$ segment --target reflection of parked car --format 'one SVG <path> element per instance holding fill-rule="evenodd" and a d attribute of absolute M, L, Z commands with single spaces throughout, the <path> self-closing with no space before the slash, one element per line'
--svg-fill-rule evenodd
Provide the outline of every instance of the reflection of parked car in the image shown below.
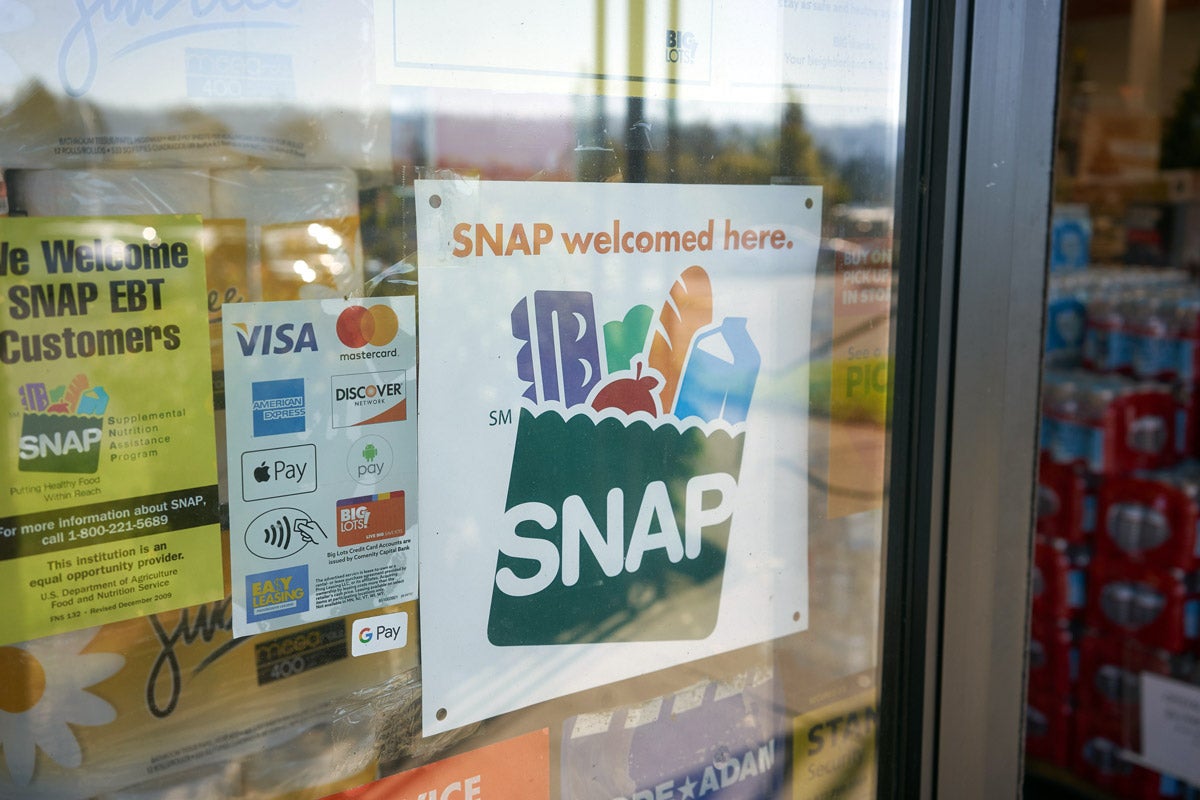
<path fill-rule="evenodd" d="M 845 204 L 839 204 L 830 210 L 826 223 L 826 238 L 855 240 L 862 239 L 888 238 L 892 235 L 894 210 L 887 206 L 857 206 Z"/>
<path fill-rule="evenodd" d="M 837 265 L 859 265 L 881 268 L 891 266 L 893 218 L 893 209 L 886 207 L 862 207 L 842 204 L 832 208 L 825 223 L 822 240 L 823 257 L 830 253 L 835 254 Z"/>

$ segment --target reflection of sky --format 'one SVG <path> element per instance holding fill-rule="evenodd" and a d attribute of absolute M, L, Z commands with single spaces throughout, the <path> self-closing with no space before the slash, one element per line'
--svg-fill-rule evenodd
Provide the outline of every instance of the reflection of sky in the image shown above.
<path fill-rule="evenodd" d="M 38 82 L 55 95 L 76 97 L 96 103 L 127 108 L 147 108 L 219 101 L 257 104 L 285 99 L 295 106 L 352 107 L 382 102 L 383 94 L 375 94 L 371 32 L 371 0 L 349 0 L 335 4 L 302 4 L 294 0 L 265 0 L 252 4 L 162 0 L 133 3 L 63 0 L 0 0 L 0 98 L 9 98 L 27 83 Z M 196 54 L 206 52 L 220 56 L 197 65 Z"/>
<path fill-rule="evenodd" d="M 126 108 L 233 102 L 251 106 L 278 103 L 307 107 L 357 107 L 386 103 L 376 83 L 378 57 L 381 83 L 496 90 L 495 104 L 519 114 L 562 117 L 577 114 L 601 85 L 592 76 L 637 74 L 648 108 L 662 108 L 674 98 L 679 121 L 718 120 L 769 121 L 763 105 L 794 99 L 814 109 L 809 118 L 817 124 L 895 120 L 898 110 L 902 13 L 891 0 L 839 0 L 837 12 L 831 0 L 650 0 L 640 21 L 621 0 L 594 0 L 593 4 L 565 4 L 552 0 L 526 0 L 520 12 L 471 0 L 449 0 L 433 5 L 364 0 L 327 5 L 270 0 L 231 12 L 224 3 L 78 3 L 67 0 L 0 0 L 0 97 L 11 94 L 27 81 L 37 81 L 53 93 Z M 411 91 L 394 94 L 393 111 L 478 111 L 478 96 Z M 619 113 L 629 88 L 621 80 L 608 84 L 604 112 Z M 630 46 L 641 25 L 644 42 L 631 55 Z M 678 49 L 668 47 L 668 31 L 678 31 Z M 511 103 L 510 92 L 539 94 Z M 445 19 L 468 19 L 472 25 L 444 25 Z"/>

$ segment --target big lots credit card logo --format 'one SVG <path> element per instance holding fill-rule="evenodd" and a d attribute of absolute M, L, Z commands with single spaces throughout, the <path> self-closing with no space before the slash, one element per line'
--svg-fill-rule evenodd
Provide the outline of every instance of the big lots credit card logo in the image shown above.
<path fill-rule="evenodd" d="M 745 424 L 761 359 L 743 317 L 714 318 L 714 296 L 706 270 L 695 265 L 682 272 L 658 311 L 641 304 L 627 310 L 623 318 L 598 325 L 591 293 L 580 291 L 539 291 L 517 303 L 511 314 L 512 334 L 520 342 L 515 373 L 525 383 L 503 517 L 488 626 L 489 641 L 498 646 L 588 642 L 700 639 L 715 628 L 741 460 Z"/>
<path fill-rule="evenodd" d="M 337 505 L 337 542 L 339 547 L 351 546 L 373 541 L 400 537 L 405 534 L 405 496 L 403 491 L 338 500 Z"/>

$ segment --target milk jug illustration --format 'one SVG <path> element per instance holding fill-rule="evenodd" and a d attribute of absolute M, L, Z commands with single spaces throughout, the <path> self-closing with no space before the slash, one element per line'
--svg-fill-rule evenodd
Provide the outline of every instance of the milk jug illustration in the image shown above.
<path fill-rule="evenodd" d="M 681 420 L 695 415 L 705 420 L 722 419 L 731 424 L 745 422 L 761 361 L 760 355 L 746 328 L 747 319 L 743 317 L 726 317 L 719 327 L 698 334 L 693 341 L 681 380 L 673 414 Z"/>

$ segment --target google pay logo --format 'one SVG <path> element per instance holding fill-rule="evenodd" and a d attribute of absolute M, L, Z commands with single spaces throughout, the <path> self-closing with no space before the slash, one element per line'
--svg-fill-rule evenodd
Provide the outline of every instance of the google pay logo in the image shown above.
<path fill-rule="evenodd" d="M 408 612 L 395 612 L 370 617 L 355 619 L 352 624 L 352 629 L 358 632 L 351 642 L 351 652 L 354 657 L 400 649 L 406 646 L 408 633 Z"/>

